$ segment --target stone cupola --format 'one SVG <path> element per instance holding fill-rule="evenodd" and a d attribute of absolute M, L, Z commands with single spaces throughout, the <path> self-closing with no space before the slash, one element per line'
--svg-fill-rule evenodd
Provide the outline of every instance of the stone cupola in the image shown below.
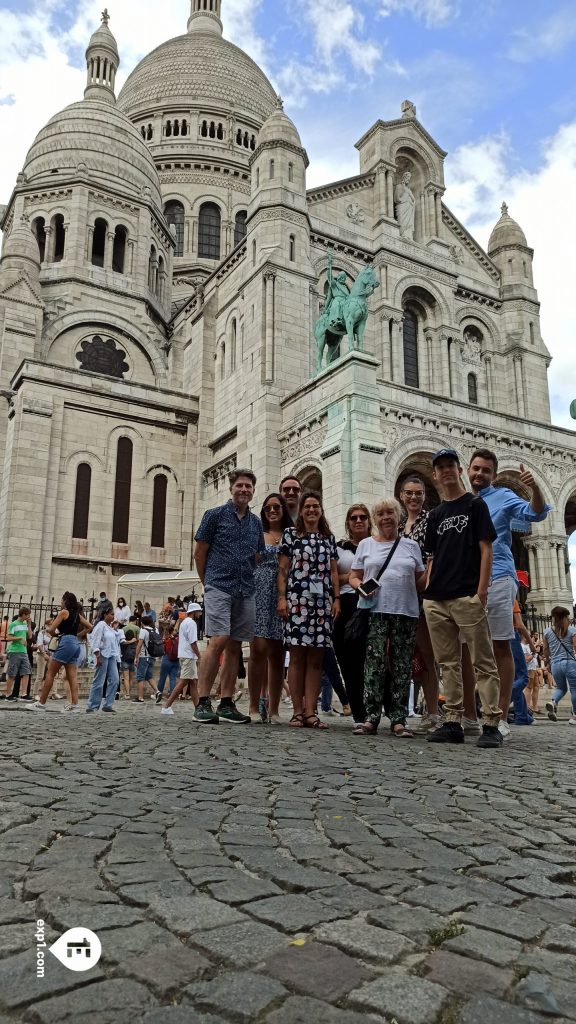
<path fill-rule="evenodd" d="M 189 33 L 206 32 L 222 36 L 223 31 L 223 27 L 221 19 L 221 0 L 191 0 L 191 12 L 187 27 Z"/>
<path fill-rule="evenodd" d="M 102 15 L 102 23 L 91 38 L 86 52 L 87 72 L 87 84 L 84 94 L 85 98 L 93 98 L 112 103 L 116 103 L 115 90 L 115 80 L 120 61 L 116 40 L 108 26 L 109 16 L 106 8 Z"/>

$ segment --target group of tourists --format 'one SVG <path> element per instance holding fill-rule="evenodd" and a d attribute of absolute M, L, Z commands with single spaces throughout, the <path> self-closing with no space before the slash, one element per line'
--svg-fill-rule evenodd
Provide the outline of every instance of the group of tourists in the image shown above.
<path fill-rule="evenodd" d="M 136 702 L 143 703 L 146 683 L 159 704 L 169 683 L 169 695 L 161 714 L 172 715 L 174 702 L 187 694 L 195 704 L 194 720 L 201 724 L 249 724 L 254 718 L 278 724 L 286 661 L 292 710 L 291 728 L 327 729 L 318 712 L 319 693 L 334 688 L 353 719 L 353 735 L 375 735 L 385 714 L 393 738 L 413 739 L 407 720 L 411 683 L 423 691 L 425 708 L 419 728 L 432 743 L 463 743 L 465 735 L 475 735 L 479 747 L 499 747 L 511 731 L 506 719 L 512 701 L 516 725 L 530 725 L 535 711 L 528 666 L 537 653 L 533 640 L 523 624 L 516 598 L 517 580 L 511 548 L 511 521 L 538 522 L 550 511 L 532 475 L 520 465 L 520 480 L 531 496 L 527 502 L 507 488 L 493 486 L 499 468 L 495 454 L 484 448 L 475 452 L 467 469 L 470 491 L 465 487 L 458 452 L 443 447 L 432 458 L 432 475 L 442 501 L 427 511 L 425 480 L 413 473 L 402 480 L 399 498 L 379 499 L 370 511 L 364 503 L 351 504 L 345 519 L 345 536 L 337 542 L 327 520 L 321 498 L 290 475 L 264 500 L 258 517 L 250 508 L 257 482 L 252 470 L 236 469 L 230 475 L 230 500 L 205 513 L 195 536 L 195 565 L 204 589 L 204 605 L 169 601 L 158 617 L 146 603 L 131 611 L 122 597 L 115 606 L 102 593 L 94 625 L 85 619 L 74 595 L 65 593 L 60 611 L 46 631 L 57 639 L 38 698 L 27 705 L 32 711 L 45 709 L 56 673 L 64 667 L 70 689 L 69 711 L 80 710 L 76 669 L 80 640 L 88 635 L 96 666 L 85 711 L 113 712 L 118 690 L 128 700 L 135 676 Z M 567 609 L 556 607 L 542 643 L 556 686 L 547 714 L 555 721 L 557 703 L 569 688 L 576 725 L 576 634 Z M 240 712 L 234 699 L 242 646 L 250 643 L 249 713 Z M 10 645 L 22 645 L 29 628 L 26 609 L 20 609 Z M 203 612 L 209 644 L 200 655 L 197 623 Z M 24 651 L 14 650 L 9 672 L 25 673 Z M 212 691 L 219 676 L 219 703 L 213 707 Z M 443 683 L 443 715 L 439 709 L 439 672 Z M 160 658 L 160 675 L 156 686 L 153 667 Z M 478 696 L 483 724 L 477 719 Z"/>

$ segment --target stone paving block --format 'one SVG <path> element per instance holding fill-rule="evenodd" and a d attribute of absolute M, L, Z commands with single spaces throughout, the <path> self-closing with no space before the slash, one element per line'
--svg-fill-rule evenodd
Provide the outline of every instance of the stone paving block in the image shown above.
<path fill-rule="evenodd" d="M 537 898 L 527 900 L 519 905 L 518 909 L 525 912 L 535 914 L 537 917 L 554 925 L 563 923 L 570 924 L 576 921 L 576 899 L 566 898 L 560 898 L 552 900 L 539 899 Z"/>
<path fill-rule="evenodd" d="M 196 1008 L 202 1010 L 215 1011 L 224 1015 L 226 1020 L 252 1022 L 273 1003 L 288 993 L 284 986 L 276 980 L 249 972 L 230 972 L 219 976 L 211 981 L 200 981 L 187 986 L 183 993 L 183 1002 L 190 1003 Z"/>
<path fill-rule="evenodd" d="M 450 998 L 450 993 L 444 988 L 431 982 L 412 975 L 396 973 L 389 973 L 350 993 L 348 999 L 354 1005 L 359 1005 L 379 1012 L 396 1019 L 397 1024 L 428 1024 L 435 1019 Z"/>
<path fill-rule="evenodd" d="M 458 888 L 453 889 L 439 884 L 421 886 L 406 892 L 403 898 L 408 902 L 431 909 L 443 914 L 450 914 L 455 911 L 463 909 L 474 902 L 473 895 Z"/>
<path fill-rule="evenodd" d="M 78 977 L 62 965 L 46 951 L 45 974 L 43 978 L 35 977 L 34 937 L 32 930 L 30 946 L 27 951 L 0 960 L 0 1003 L 3 1009 L 14 1009 L 61 992 L 69 992 L 78 986 Z M 91 969 L 90 976 L 91 980 L 98 980 L 104 977 L 101 967 L 97 966 Z"/>
<path fill-rule="evenodd" d="M 29 922 L 31 918 L 29 904 L 24 904 L 15 899 L 8 897 L 0 898 L 0 925 L 12 924 L 20 922 Z"/>
<path fill-rule="evenodd" d="M 576 1020 L 576 970 L 574 970 L 572 976 L 572 981 L 554 977 L 549 979 L 547 987 L 554 997 L 561 1015 L 570 1020 Z"/>
<path fill-rule="evenodd" d="M 250 922 L 215 928 L 209 931 L 195 932 L 191 934 L 189 942 L 202 949 L 209 957 L 229 962 L 235 965 L 252 967 L 272 952 L 286 947 L 288 940 L 286 935 L 264 924 L 251 921 Z"/>
<path fill-rule="evenodd" d="M 417 951 L 417 946 L 413 941 L 400 934 L 370 925 L 362 921 L 339 921 L 334 923 L 322 925 L 315 929 L 314 936 L 321 941 L 336 945 L 345 952 L 353 956 L 388 964 L 400 959 L 403 955 Z"/>
<path fill-rule="evenodd" d="M 550 881 L 547 875 L 530 874 L 524 877 L 514 879 L 509 877 L 507 884 L 510 888 L 515 890 L 524 895 L 532 895 L 540 897 L 573 897 L 574 893 L 574 889 L 562 884 Z"/>
<path fill-rule="evenodd" d="M 149 1011 L 141 1018 L 140 1024 L 229 1024 L 224 1018 L 211 1014 L 195 1013 L 192 1020 L 191 1015 L 190 1006 L 187 1004 L 162 1007 Z"/>
<path fill-rule="evenodd" d="M 576 927 L 564 924 L 554 928 L 549 929 L 544 936 L 541 943 L 544 947 L 558 952 L 576 954 Z"/>
<path fill-rule="evenodd" d="M 143 922 L 144 918 L 142 913 L 134 908 L 125 906 L 120 903 L 96 903 L 90 906 L 89 915 L 89 927 L 97 933 L 108 928 L 124 927 Z M 48 893 L 43 902 L 46 909 L 46 916 L 54 925 L 63 930 L 78 926 L 79 922 L 88 923 L 86 919 L 87 912 L 86 905 L 76 900 L 51 900 Z"/>
<path fill-rule="evenodd" d="M 552 1019 L 535 1013 L 527 1009 L 504 1002 L 487 995 L 477 995 L 465 1007 L 459 1020 L 459 1024 L 544 1024 Z"/>
<path fill-rule="evenodd" d="M 538 938 L 546 928 L 546 923 L 530 915 L 508 907 L 504 908 L 499 906 L 488 904 L 481 904 L 463 911 L 457 915 L 458 919 L 464 922 L 504 934 L 522 941 L 528 941 Z"/>
<path fill-rule="evenodd" d="M 429 931 L 436 931 L 445 925 L 446 920 L 443 916 L 425 908 L 416 906 L 408 906 L 397 903 L 390 903 L 381 909 L 370 910 L 366 916 L 369 923 L 407 936 L 420 943 L 427 943 L 429 939 Z"/>
<path fill-rule="evenodd" d="M 444 942 L 443 948 L 458 953 L 486 961 L 497 966 L 505 966 L 516 961 L 522 950 L 522 944 L 514 939 L 496 932 L 472 927 L 465 926 L 463 933 Z"/>
<path fill-rule="evenodd" d="M 247 911 L 252 915 L 263 921 L 275 924 L 289 934 L 310 928 L 319 923 L 336 919 L 340 916 L 340 912 L 324 903 L 307 895 L 301 894 L 289 894 L 252 902 L 246 906 Z"/>
<path fill-rule="evenodd" d="M 333 889 L 321 889 L 317 895 L 316 899 L 339 911 L 343 917 L 362 911 L 374 909 L 387 904 L 389 898 L 380 894 L 364 889 L 359 885 L 350 885 L 342 880 L 339 885 Z"/>
<path fill-rule="evenodd" d="M 185 936 L 196 932 L 227 925 L 245 922 L 247 917 L 226 904 L 207 896 L 181 897 L 176 896 L 168 898 L 160 896 L 152 896 L 150 903 L 150 912 L 168 927 L 179 934 Z"/>
<path fill-rule="evenodd" d="M 118 969 L 118 973 L 132 978 L 152 987 L 163 999 L 177 995 L 184 986 L 198 979 L 202 979 L 213 967 L 210 961 L 200 953 L 183 945 L 166 948 L 155 947 L 147 953 L 123 959 Z"/>
<path fill-rule="evenodd" d="M 207 885 L 208 890 L 215 899 L 234 905 L 246 903 L 255 900 L 282 894 L 282 890 L 271 881 L 253 878 L 243 872 L 236 870 L 227 880 L 215 882 Z"/>
<path fill-rule="evenodd" d="M 132 863 L 109 865 L 104 870 L 104 875 L 112 886 L 118 887 L 124 884 L 145 883 L 154 883 L 162 881 L 181 880 L 181 875 L 173 864 L 165 858 L 164 860 L 152 860 L 142 863 Z"/>
<path fill-rule="evenodd" d="M 371 975 L 359 962 L 334 947 L 311 941 L 302 946 L 288 946 L 282 951 L 268 958 L 261 968 L 265 973 L 282 981 L 290 988 L 302 993 L 333 1002 L 337 1001 Z"/>
<path fill-rule="evenodd" d="M 34 1004 L 32 1009 L 28 1011 L 27 1018 L 36 1024 L 77 1024 L 81 1021 L 95 1020 L 100 1024 L 131 1024 L 140 1019 L 145 1010 L 156 1005 L 157 1001 L 144 985 L 123 978 L 101 981 L 78 988 L 74 991 Z"/>
<path fill-rule="evenodd" d="M 33 942 L 33 933 L 35 926 L 32 919 L 32 915 L 30 915 L 28 922 L 24 923 L 3 924 L 0 930 L 0 958 L 6 957 L 25 949 L 30 949 Z"/>
<path fill-rule="evenodd" d="M 423 971 L 426 978 L 462 996 L 469 996 L 479 992 L 489 993 L 498 996 L 503 995 L 514 984 L 515 976 L 513 971 L 500 968 L 439 949 L 430 954 L 422 966 Z"/>
<path fill-rule="evenodd" d="M 281 1008 L 274 1010 L 266 1015 L 266 1024 L 385 1024 L 384 1018 L 379 1016 L 359 1014 L 354 1011 L 339 1009 L 330 1005 L 311 998 L 293 996 L 285 1001 Z"/>
<path fill-rule="evenodd" d="M 137 883 L 133 885 L 122 885 L 114 895 L 121 899 L 126 903 L 148 908 L 151 900 L 156 896 L 160 898 L 171 899 L 177 897 L 181 899 L 196 898 L 198 893 L 194 886 L 179 876 L 178 881 L 168 881 L 157 883 Z"/>
<path fill-rule="evenodd" d="M 576 970 L 573 956 L 552 952 L 538 948 L 521 953 L 515 965 L 519 968 L 530 968 L 536 972 L 549 974 L 569 981 L 574 979 Z"/>
<path fill-rule="evenodd" d="M 143 953 L 157 946 L 161 948 L 170 946 L 177 948 L 180 944 L 178 939 L 169 931 L 150 921 L 146 921 L 131 926 L 108 929 L 101 934 L 100 938 L 102 946 L 102 957 L 103 961 L 120 962 L 126 957 Z"/>

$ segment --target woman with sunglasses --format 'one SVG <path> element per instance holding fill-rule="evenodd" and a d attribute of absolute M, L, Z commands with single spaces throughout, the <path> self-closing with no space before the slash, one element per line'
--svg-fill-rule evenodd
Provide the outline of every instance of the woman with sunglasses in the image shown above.
<path fill-rule="evenodd" d="M 290 726 L 320 729 L 328 728 L 317 716 L 317 703 L 320 691 L 322 668 L 325 650 L 331 646 L 332 623 L 340 611 L 339 584 L 336 543 L 324 514 L 319 495 L 308 491 L 301 495 L 296 526 L 285 530 L 281 542 L 277 585 L 278 593 L 277 610 L 284 623 L 284 639 L 290 653 L 288 680 L 294 712 Z"/>
<path fill-rule="evenodd" d="M 265 549 L 255 570 L 256 600 L 255 634 L 251 646 L 248 684 L 250 699 L 249 715 L 275 725 L 280 721 L 279 705 L 284 679 L 283 623 L 277 612 L 277 599 L 276 592 L 280 544 L 284 531 L 293 524 L 285 501 L 279 493 L 273 492 L 266 497 L 261 510 L 261 517 L 264 533 Z"/>
<path fill-rule="evenodd" d="M 347 537 L 338 543 L 337 548 L 341 603 L 341 613 L 334 624 L 333 639 L 334 651 L 342 673 L 352 712 L 354 726 L 365 723 L 366 715 L 363 698 L 365 646 L 363 642 L 350 642 L 345 640 L 344 633 L 346 625 L 356 610 L 359 596 L 350 584 L 350 573 L 358 545 L 363 540 L 371 536 L 372 524 L 370 513 L 366 505 L 357 502 L 349 508 L 346 515 L 345 526 Z"/>
<path fill-rule="evenodd" d="M 415 683 L 422 688 L 426 705 L 426 712 L 422 717 L 418 732 L 433 732 L 439 725 L 441 721 L 438 711 L 439 689 L 439 680 L 427 623 L 422 610 L 422 601 L 420 596 L 420 613 L 416 637 L 416 655 L 413 673 Z M 418 474 L 411 474 L 405 478 L 401 485 L 400 500 L 403 510 L 400 522 L 400 530 L 403 535 L 415 541 L 420 547 L 423 561 L 425 566 L 430 555 L 425 550 L 425 537 L 429 513 L 424 509 L 425 497 L 425 480 Z"/>

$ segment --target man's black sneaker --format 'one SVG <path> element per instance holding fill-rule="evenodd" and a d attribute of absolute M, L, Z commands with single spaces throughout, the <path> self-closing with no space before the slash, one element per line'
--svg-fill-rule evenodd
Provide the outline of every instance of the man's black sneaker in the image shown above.
<path fill-rule="evenodd" d="M 476 746 L 483 748 L 495 748 L 502 747 L 503 743 L 503 737 L 498 728 L 499 727 L 484 725 L 482 734 L 477 741 Z"/>
<path fill-rule="evenodd" d="M 157 705 L 160 704 L 163 698 L 163 692 L 158 690 L 157 690 L 155 696 L 155 702 Z"/>
<path fill-rule="evenodd" d="M 251 724 L 251 720 L 250 716 L 241 713 L 237 709 L 234 701 L 230 699 L 226 701 L 221 701 L 217 708 L 217 713 L 219 720 L 232 724 Z"/>
<path fill-rule="evenodd" d="M 465 742 L 464 737 L 464 732 L 462 726 L 456 722 L 444 722 L 439 728 L 429 733 L 426 738 L 427 742 L 432 743 L 461 744 Z"/>
<path fill-rule="evenodd" d="M 219 715 L 214 712 L 210 698 L 201 698 L 196 706 L 193 717 L 196 722 L 204 724 L 219 724 Z"/>

